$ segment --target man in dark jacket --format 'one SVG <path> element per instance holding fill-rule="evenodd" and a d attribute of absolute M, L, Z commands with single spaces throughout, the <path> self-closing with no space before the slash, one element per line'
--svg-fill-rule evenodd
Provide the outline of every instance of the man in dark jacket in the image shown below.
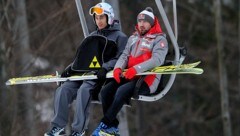
<path fill-rule="evenodd" d="M 124 49 L 127 41 L 126 35 L 120 31 L 120 26 L 118 22 L 114 20 L 114 15 L 113 11 L 112 6 L 103 2 L 98 4 L 91 8 L 89 12 L 93 17 L 95 23 L 97 27 L 97 30 L 91 33 L 90 36 L 97 35 L 104 36 L 109 40 L 114 41 L 117 45 L 117 52 L 115 57 L 108 59 L 109 61 L 103 63 L 101 67 L 96 74 L 97 74 L 98 80 L 93 80 L 89 81 L 89 80 L 81 82 L 77 82 L 69 81 L 64 83 L 57 88 L 54 101 L 54 116 L 51 122 L 52 129 L 48 132 L 43 136 L 48 136 L 65 135 L 64 129 L 68 121 L 69 106 L 76 98 L 76 104 L 74 118 L 73 122 L 71 126 L 72 127 L 71 136 L 83 136 L 87 128 L 89 115 L 89 108 L 91 99 L 91 95 L 90 91 L 94 88 L 96 84 L 106 79 L 106 73 L 114 68 L 114 66 L 118 58 Z M 71 76 L 75 72 L 72 64 L 62 73 L 62 77 L 67 77 Z"/>
<path fill-rule="evenodd" d="M 164 63 L 166 55 L 168 51 L 168 44 L 165 35 L 162 31 L 157 19 L 153 13 L 152 8 L 149 7 L 138 14 L 137 21 L 136 32 L 129 38 L 125 49 L 115 65 L 113 75 L 114 73 L 114 81 L 108 83 L 101 91 L 102 100 L 102 104 L 104 116 L 101 121 L 101 122 L 94 132 L 93 131 L 94 136 L 105 135 L 111 136 L 115 135 L 119 135 L 118 125 L 119 123 L 116 117 L 118 112 L 119 112 L 124 104 L 125 103 L 130 100 L 134 93 L 135 86 L 138 81 L 140 77 L 136 76 L 135 75 L 161 65 Z M 161 75 L 148 75 L 143 78 L 144 81 L 141 85 L 138 93 L 142 95 L 147 95 L 155 92 L 161 79 Z M 123 72 L 124 69 L 129 69 L 125 72 Z"/>

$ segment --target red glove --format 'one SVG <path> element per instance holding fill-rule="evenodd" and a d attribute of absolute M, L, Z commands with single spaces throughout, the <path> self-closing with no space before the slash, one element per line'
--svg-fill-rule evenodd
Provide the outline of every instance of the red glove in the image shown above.
<path fill-rule="evenodd" d="M 137 72 L 134 67 L 132 67 L 128 69 L 125 74 L 125 78 L 131 80 L 137 73 Z"/>
<path fill-rule="evenodd" d="M 114 69 L 113 74 L 114 78 L 118 84 L 119 82 L 120 84 L 120 77 L 122 73 L 122 70 L 119 68 L 115 68 L 117 69 Z"/>

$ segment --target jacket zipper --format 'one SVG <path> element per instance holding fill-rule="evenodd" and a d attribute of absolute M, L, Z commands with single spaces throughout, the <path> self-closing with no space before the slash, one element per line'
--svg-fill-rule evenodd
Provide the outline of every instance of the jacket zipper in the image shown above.
<path fill-rule="evenodd" d="M 137 42 L 137 46 L 134 53 L 134 58 L 136 55 L 136 53 L 141 39 L 140 37 L 139 40 Z"/>

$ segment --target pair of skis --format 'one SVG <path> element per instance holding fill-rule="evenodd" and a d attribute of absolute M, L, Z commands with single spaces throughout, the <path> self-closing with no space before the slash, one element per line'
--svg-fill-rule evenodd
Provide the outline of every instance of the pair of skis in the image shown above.
<path fill-rule="evenodd" d="M 71 81 L 90 80 L 97 79 L 97 76 L 93 74 L 81 74 L 68 77 L 61 77 L 61 76 L 57 74 L 55 75 L 45 75 L 39 76 L 25 77 L 13 78 L 9 79 L 6 83 L 6 85 L 28 84 L 37 83 L 41 83 L 60 82 Z M 178 65 L 179 66 L 174 65 L 164 66 L 160 66 L 153 69 L 152 70 L 137 74 L 138 75 L 142 75 L 161 74 L 201 74 L 203 73 L 203 69 L 201 68 L 196 68 L 196 66 L 200 64 L 200 61 L 198 61 L 198 62 L 186 64 Z M 106 77 L 109 78 L 113 78 L 113 71 L 111 71 L 107 73 Z"/>

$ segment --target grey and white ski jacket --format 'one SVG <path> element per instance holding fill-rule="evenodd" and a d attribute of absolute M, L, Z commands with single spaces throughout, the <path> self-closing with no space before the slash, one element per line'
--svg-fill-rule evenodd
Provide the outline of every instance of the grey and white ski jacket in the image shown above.
<path fill-rule="evenodd" d="M 161 65 L 164 64 L 165 58 L 168 51 L 168 42 L 167 42 L 165 34 L 163 34 L 160 26 L 158 22 L 156 16 L 155 18 L 155 22 L 154 26 L 150 29 L 148 33 L 141 37 L 138 30 L 129 38 L 126 46 L 122 54 L 118 60 L 114 68 L 120 68 L 122 69 L 134 67 L 138 74 L 139 73 L 153 69 L 153 68 Z M 149 75 L 145 77 L 144 81 L 146 82 L 150 89 L 150 93 L 154 93 L 156 90 L 160 81 L 161 75 Z"/>

